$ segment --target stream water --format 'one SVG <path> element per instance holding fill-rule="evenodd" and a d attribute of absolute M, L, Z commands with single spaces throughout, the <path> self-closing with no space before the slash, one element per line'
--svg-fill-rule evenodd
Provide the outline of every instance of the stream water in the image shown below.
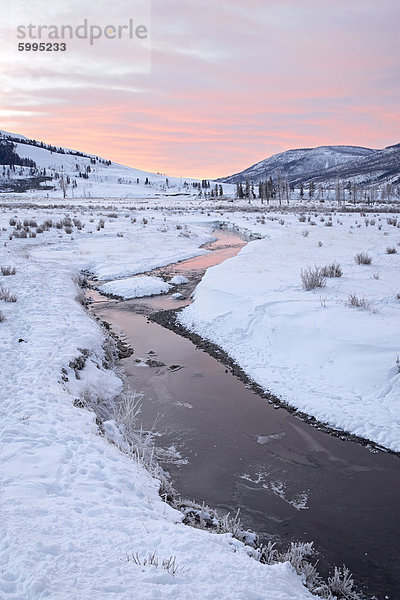
<path fill-rule="evenodd" d="M 400 549 L 399 528 L 400 506 L 400 463 L 398 457 L 334 437 L 309 425 L 283 409 L 277 409 L 247 387 L 222 364 L 188 340 L 146 318 L 152 311 L 182 306 L 188 303 L 190 293 L 206 268 L 236 254 L 245 243 L 234 231 L 217 231 L 218 240 L 210 246 L 211 253 L 161 269 L 157 273 L 185 274 L 191 282 L 181 288 L 185 299 L 177 301 L 169 295 L 130 301 L 106 301 L 97 295 L 91 309 L 126 338 L 135 350 L 133 356 L 121 361 L 123 371 L 132 389 L 144 394 L 141 417 L 145 429 L 150 429 L 156 421 L 156 444 L 161 450 L 161 464 L 169 471 L 174 486 L 181 495 L 233 513 L 240 507 L 242 523 L 257 532 L 263 540 L 272 540 L 284 545 L 292 541 L 314 541 L 319 572 L 326 576 L 337 565 L 346 564 L 353 574 L 357 584 L 366 594 L 382 599 L 398 600 L 400 596 Z M 158 366 L 147 366 L 145 360 L 156 360 Z"/>

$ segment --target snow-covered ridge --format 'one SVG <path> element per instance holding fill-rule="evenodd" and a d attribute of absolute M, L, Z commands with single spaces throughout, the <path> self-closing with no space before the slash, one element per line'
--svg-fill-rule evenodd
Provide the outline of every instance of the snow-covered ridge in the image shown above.
<path fill-rule="evenodd" d="M 2 136 L 6 138 L 11 138 L 23 140 L 27 140 L 28 139 L 27 137 L 20 134 L 12 133 L 2 130 L 0 130 L 0 136 Z"/>
<path fill-rule="evenodd" d="M 97 156 L 28 139 L 18 134 L 0 131 L 0 152 L 5 144 L 13 144 L 14 151 L 18 158 L 10 160 L 0 154 L 0 164 L 4 165 L 0 172 L 0 192 L 28 193 L 37 197 L 62 198 L 70 198 L 81 197 L 85 198 L 118 197 L 139 198 L 182 195 L 196 197 L 202 192 L 202 184 L 196 179 L 170 177 L 125 166 Z M 224 192 L 233 193 L 233 186 L 223 185 Z M 34 162 L 27 166 L 21 163 L 23 158 Z"/>
<path fill-rule="evenodd" d="M 222 179 L 222 181 L 232 183 L 241 182 L 248 180 L 256 183 L 262 180 L 266 180 L 270 177 L 276 179 L 278 175 L 297 185 L 301 182 L 305 183 L 311 180 L 318 182 L 332 182 L 336 179 L 351 180 L 368 183 L 376 182 L 383 183 L 400 181 L 400 151 L 399 144 L 380 150 L 354 146 L 325 146 L 292 150 L 277 154 L 263 160 L 240 172 Z"/>

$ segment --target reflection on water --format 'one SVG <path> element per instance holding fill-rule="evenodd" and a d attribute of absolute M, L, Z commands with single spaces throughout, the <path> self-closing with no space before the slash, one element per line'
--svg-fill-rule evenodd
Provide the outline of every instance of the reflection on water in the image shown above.
<path fill-rule="evenodd" d="M 178 286 L 178 291 L 183 294 L 183 299 L 176 299 L 172 297 L 175 289 L 167 294 L 134 299 L 124 302 L 125 308 L 131 310 L 138 310 L 143 313 L 148 313 L 155 310 L 165 310 L 184 307 L 190 303 L 190 295 L 207 269 L 222 262 L 231 257 L 235 256 L 247 242 L 242 239 L 235 231 L 219 229 L 213 235 L 217 236 L 216 240 L 203 246 L 209 252 L 168 266 L 155 269 L 146 274 L 164 278 L 167 282 L 175 275 L 185 275 L 190 279 L 188 284 Z M 110 300 L 95 289 L 89 289 L 86 296 L 95 302 L 104 302 Z M 91 283 L 96 286 L 96 281 Z"/>

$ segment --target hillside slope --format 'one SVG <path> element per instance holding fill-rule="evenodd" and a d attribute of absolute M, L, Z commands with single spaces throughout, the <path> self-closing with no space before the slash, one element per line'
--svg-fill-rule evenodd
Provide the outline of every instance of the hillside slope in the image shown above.
<path fill-rule="evenodd" d="M 0 178 L 0 193 L 23 193 L 29 191 L 34 194 L 49 197 L 85 197 L 122 197 L 129 198 L 154 196 L 199 195 L 201 183 L 197 180 L 170 177 L 125 166 L 94 155 L 59 147 L 28 139 L 20 134 L 15 134 L 0 130 Z M 230 185 L 224 186 L 224 192 L 232 191 Z"/>
<path fill-rule="evenodd" d="M 355 181 L 368 184 L 375 183 L 398 183 L 400 179 L 400 144 L 380 150 L 354 146 L 328 146 L 291 150 L 274 155 L 238 173 L 221 179 L 223 182 L 235 183 L 247 180 L 257 183 L 271 178 L 276 179 L 279 175 L 284 178 L 288 178 L 289 182 L 295 185 L 301 182 L 305 183 L 312 180 L 318 182 L 332 182 L 338 179 Z"/>

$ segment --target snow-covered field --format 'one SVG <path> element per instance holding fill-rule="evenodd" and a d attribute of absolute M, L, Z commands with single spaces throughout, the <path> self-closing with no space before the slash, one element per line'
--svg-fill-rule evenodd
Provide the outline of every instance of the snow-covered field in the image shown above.
<path fill-rule="evenodd" d="M 76 299 L 80 294 L 73 277 L 84 268 L 104 281 L 140 273 L 150 268 L 200 253 L 198 247 L 210 238 L 205 230 L 194 225 L 178 229 L 175 217 L 149 210 L 144 224 L 141 211 L 117 211 L 117 217 L 100 208 L 40 209 L 19 206 L 19 199 L 0 213 L 0 266 L 16 267 L 16 274 L 0 275 L 0 286 L 4 292 L 0 301 L 0 346 L 2 359 L 0 449 L 1 489 L 0 553 L 1 557 L 0 598 L 7 600 L 87 600 L 100 599 L 243 600 L 305 600 L 312 597 L 288 563 L 266 566 L 249 557 L 247 548 L 228 534 L 214 534 L 182 525 L 182 515 L 164 502 L 158 494 L 159 484 L 143 467 L 101 436 L 93 413 L 74 405 L 74 401 L 89 395 L 112 401 L 121 390 L 122 382 L 113 370 L 105 368 L 104 333 Z M 161 565 L 174 556 L 179 569 L 174 575 Z M 158 558 L 158 566 L 142 563 L 155 551 Z M 13 233 L 23 236 L 24 227 L 30 237 L 9 237 Z M 96 226 L 101 218 L 105 221 L 104 228 Z"/>
<path fill-rule="evenodd" d="M 208 270 L 195 292 L 193 304 L 180 313 L 180 323 L 223 347 L 256 382 L 288 403 L 330 425 L 371 440 L 393 450 L 400 451 L 400 233 L 400 219 L 390 214 L 333 214 L 331 218 L 309 211 L 304 222 L 295 214 L 267 214 L 267 220 L 253 214 L 235 214 L 230 217 L 236 224 L 267 237 L 251 242 L 236 256 Z M 329 266 L 334 262 L 339 263 L 343 273 L 341 277 L 326 278 L 324 286 L 306 292 L 302 286 L 301 269 Z M 354 257 L 359 253 L 368 253 L 372 264 L 357 264 Z M 353 295 L 353 302 L 362 304 L 360 308 L 349 305 Z"/>

